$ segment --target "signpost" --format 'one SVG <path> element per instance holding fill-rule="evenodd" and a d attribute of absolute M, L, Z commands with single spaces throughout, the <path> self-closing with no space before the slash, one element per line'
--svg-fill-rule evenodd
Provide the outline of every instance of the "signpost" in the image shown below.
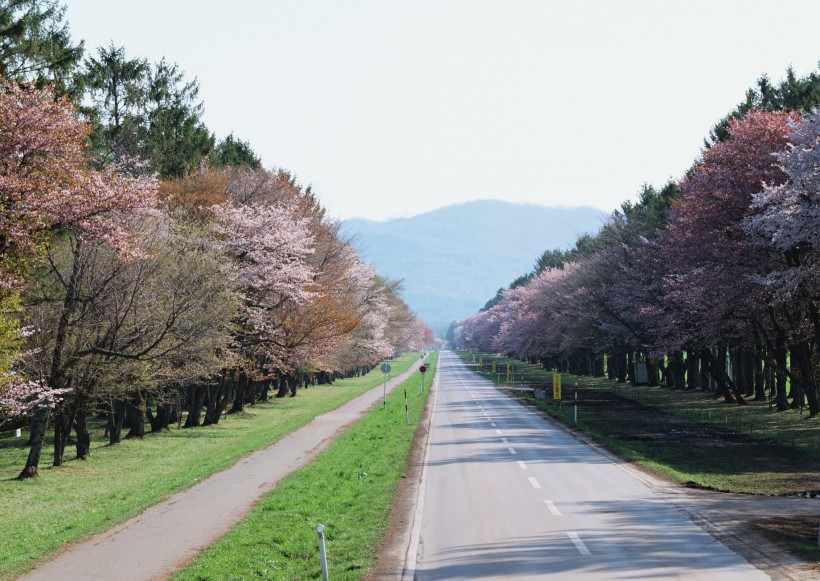
<path fill-rule="evenodd" d="M 383 408 L 386 409 L 386 389 L 387 375 L 390 373 L 391 369 L 390 365 L 386 363 L 383 363 L 380 368 L 380 369 L 384 375 L 384 389 L 383 404 Z"/>
<path fill-rule="evenodd" d="M 424 384 L 426 372 L 428 368 L 427 364 L 422 364 L 419 369 L 422 375 L 421 380 L 420 389 L 420 393 L 424 393 Z"/>

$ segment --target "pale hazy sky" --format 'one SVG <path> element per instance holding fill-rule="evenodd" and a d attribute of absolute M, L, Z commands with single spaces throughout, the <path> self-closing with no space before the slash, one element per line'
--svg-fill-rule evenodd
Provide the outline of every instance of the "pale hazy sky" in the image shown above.
<path fill-rule="evenodd" d="M 66 0 L 73 39 L 84 39 L 89 53 L 108 43 L 125 46 L 130 57 L 166 58 L 199 80 L 207 125 L 221 138 L 231 132 L 250 143 L 267 167 L 285 167 L 314 189 L 334 217 L 379 219 L 414 214 L 462 201 L 491 198 L 551 205 L 589 205 L 610 211 L 634 196 L 644 182 L 662 185 L 669 177 L 679 178 L 695 159 L 711 126 L 743 99 L 745 91 L 764 72 L 777 82 L 790 64 L 801 77 L 816 69 L 820 54 L 820 0 L 667 1 L 385 0 Z"/>

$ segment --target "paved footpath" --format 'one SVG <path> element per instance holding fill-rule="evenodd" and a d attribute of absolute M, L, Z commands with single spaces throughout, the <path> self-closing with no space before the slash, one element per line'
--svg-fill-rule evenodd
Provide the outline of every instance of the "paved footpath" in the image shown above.
<path fill-rule="evenodd" d="M 305 466 L 383 397 L 383 383 L 334 410 L 317 417 L 308 424 L 265 449 L 250 454 L 225 471 L 217 473 L 189 489 L 176 494 L 139 515 L 82 543 L 67 546 L 65 552 L 21 578 L 27 581 L 89 581 L 93 580 L 144 581 L 165 579 L 226 533 L 243 518 L 260 498 L 275 487 L 283 477 Z M 387 382 L 387 391 L 391 391 L 417 370 L 414 363 L 406 372 Z"/>

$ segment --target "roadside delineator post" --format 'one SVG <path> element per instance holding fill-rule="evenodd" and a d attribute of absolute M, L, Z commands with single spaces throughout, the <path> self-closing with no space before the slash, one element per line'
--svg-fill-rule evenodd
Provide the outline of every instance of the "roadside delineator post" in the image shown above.
<path fill-rule="evenodd" d="M 409 425 L 409 409 L 408 404 L 407 391 L 406 387 L 404 388 L 405 404 L 406 420 L 406 424 Z"/>
<path fill-rule="evenodd" d="M 319 540 L 320 554 L 322 570 L 322 577 L 323 581 L 329 581 L 328 573 L 326 552 L 325 543 L 324 532 L 325 528 L 323 524 L 319 524 L 316 529 L 318 536 Z"/>
<path fill-rule="evenodd" d="M 578 404 L 578 391 L 577 382 L 574 389 L 574 423 L 577 424 Z"/>

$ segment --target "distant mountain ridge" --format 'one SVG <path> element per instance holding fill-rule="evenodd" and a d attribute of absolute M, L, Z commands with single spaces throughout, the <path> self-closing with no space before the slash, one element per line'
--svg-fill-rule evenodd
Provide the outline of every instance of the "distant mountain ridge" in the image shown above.
<path fill-rule="evenodd" d="M 443 336 L 451 320 L 460 320 L 478 310 L 502 287 L 506 287 L 516 278 L 531 271 L 537 259 L 545 250 L 571 247 L 580 234 L 597 232 L 608 214 L 592 207 L 553 208 L 531 204 L 518 204 L 495 200 L 481 200 L 446 207 L 408 218 L 400 218 L 379 222 L 359 218 L 343 221 L 342 234 L 352 237 L 363 259 L 374 266 L 380 275 L 404 279 L 403 297 L 413 311 L 432 328 L 438 336 Z"/>

